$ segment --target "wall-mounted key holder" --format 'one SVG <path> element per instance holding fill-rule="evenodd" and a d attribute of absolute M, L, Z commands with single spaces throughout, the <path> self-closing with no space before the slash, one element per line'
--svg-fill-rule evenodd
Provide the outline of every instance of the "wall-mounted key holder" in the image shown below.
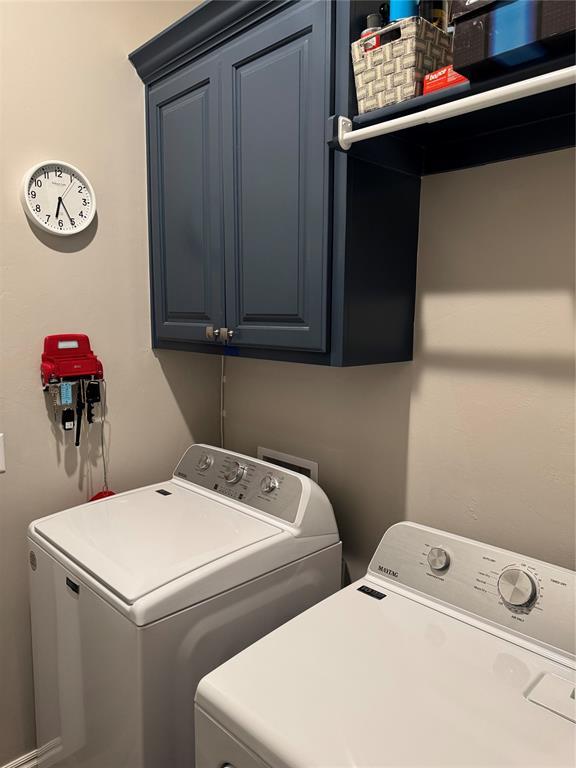
<path fill-rule="evenodd" d="M 52 404 L 54 420 L 66 432 L 75 431 L 74 446 L 79 447 L 85 420 L 87 430 L 95 423 L 95 407 L 98 406 L 96 413 L 100 423 L 102 456 L 104 471 L 104 490 L 97 497 L 112 495 L 107 486 L 104 439 L 105 398 L 106 386 L 102 364 L 91 348 L 88 336 L 84 334 L 58 334 L 47 336 L 44 340 L 44 349 L 41 362 L 41 380 L 44 391 L 48 393 Z"/>
<path fill-rule="evenodd" d="M 41 375 L 42 385 L 45 390 L 52 384 L 82 380 L 102 380 L 104 375 L 102 363 L 92 351 L 88 336 L 84 334 L 57 334 L 45 337 L 41 365 Z"/>
<path fill-rule="evenodd" d="M 75 445 L 79 447 L 82 430 L 83 416 L 85 410 L 87 423 L 91 425 L 94 421 L 94 403 L 100 403 L 100 384 L 104 379 L 102 363 L 92 351 L 88 336 L 84 334 L 58 334 L 45 337 L 41 365 L 41 378 L 43 389 L 49 391 L 53 402 L 55 419 L 60 408 L 62 428 L 66 431 L 72 430 L 76 422 L 76 432 Z"/>

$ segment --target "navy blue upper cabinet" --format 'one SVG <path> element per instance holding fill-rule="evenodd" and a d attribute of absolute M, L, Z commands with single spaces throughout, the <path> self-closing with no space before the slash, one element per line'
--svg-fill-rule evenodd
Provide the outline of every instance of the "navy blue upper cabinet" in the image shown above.
<path fill-rule="evenodd" d="M 149 186 L 153 319 L 153 329 L 156 341 L 183 341 L 206 342 L 208 326 L 219 328 L 224 322 L 222 207 L 220 175 L 219 118 L 219 71 L 217 61 L 213 58 L 189 67 L 176 75 L 153 86 L 149 94 Z"/>
<path fill-rule="evenodd" d="M 222 140 L 226 274 L 226 325 L 233 330 L 233 344 L 240 345 L 324 351 L 326 347 L 327 248 L 328 206 L 328 167 L 329 151 L 325 139 L 326 122 L 329 115 L 329 69 L 327 43 L 330 31 L 330 4 L 298 5 L 247 33 L 222 51 Z"/>
<path fill-rule="evenodd" d="M 420 179 L 416 165 L 397 142 L 381 142 L 378 163 L 360 152 L 345 154 L 330 149 L 330 117 L 335 114 L 353 114 L 355 109 L 349 45 L 359 35 L 366 16 L 375 8 L 373 0 L 214 0 L 204 3 L 129 56 L 147 88 L 149 209 L 151 241 L 151 274 L 154 317 L 153 344 L 159 347 L 333 365 L 350 365 L 411 360 Z M 212 328 L 217 340 L 206 338 Z"/>

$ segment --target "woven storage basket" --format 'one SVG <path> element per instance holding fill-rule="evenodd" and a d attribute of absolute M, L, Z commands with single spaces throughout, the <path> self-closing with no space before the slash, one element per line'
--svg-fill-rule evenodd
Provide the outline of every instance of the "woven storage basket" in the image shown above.
<path fill-rule="evenodd" d="M 410 17 L 388 25 L 381 30 L 352 44 L 351 48 L 358 106 L 360 114 L 421 95 L 424 76 L 429 73 L 452 63 L 452 36 L 420 17 Z M 382 43 L 379 48 L 365 50 L 367 41 L 379 36 Z"/>

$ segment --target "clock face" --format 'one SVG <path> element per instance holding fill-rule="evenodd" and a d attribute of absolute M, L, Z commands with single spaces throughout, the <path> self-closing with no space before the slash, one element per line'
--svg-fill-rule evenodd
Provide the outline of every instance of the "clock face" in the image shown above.
<path fill-rule="evenodd" d="M 25 175 L 21 194 L 22 202 L 26 214 L 33 223 L 48 232 L 61 236 L 72 235 L 85 229 L 92 221 L 96 212 L 96 205 L 94 191 L 88 179 L 75 167 L 64 162 L 49 161 L 33 167 Z"/>

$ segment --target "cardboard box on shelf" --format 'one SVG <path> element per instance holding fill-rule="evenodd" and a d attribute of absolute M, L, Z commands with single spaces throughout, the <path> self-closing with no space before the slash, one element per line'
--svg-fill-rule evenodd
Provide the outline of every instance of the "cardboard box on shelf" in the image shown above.
<path fill-rule="evenodd" d="M 423 92 L 425 95 L 439 90 L 470 82 L 469 80 L 454 70 L 452 64 L 425 75 L 424 80 Z"/>

